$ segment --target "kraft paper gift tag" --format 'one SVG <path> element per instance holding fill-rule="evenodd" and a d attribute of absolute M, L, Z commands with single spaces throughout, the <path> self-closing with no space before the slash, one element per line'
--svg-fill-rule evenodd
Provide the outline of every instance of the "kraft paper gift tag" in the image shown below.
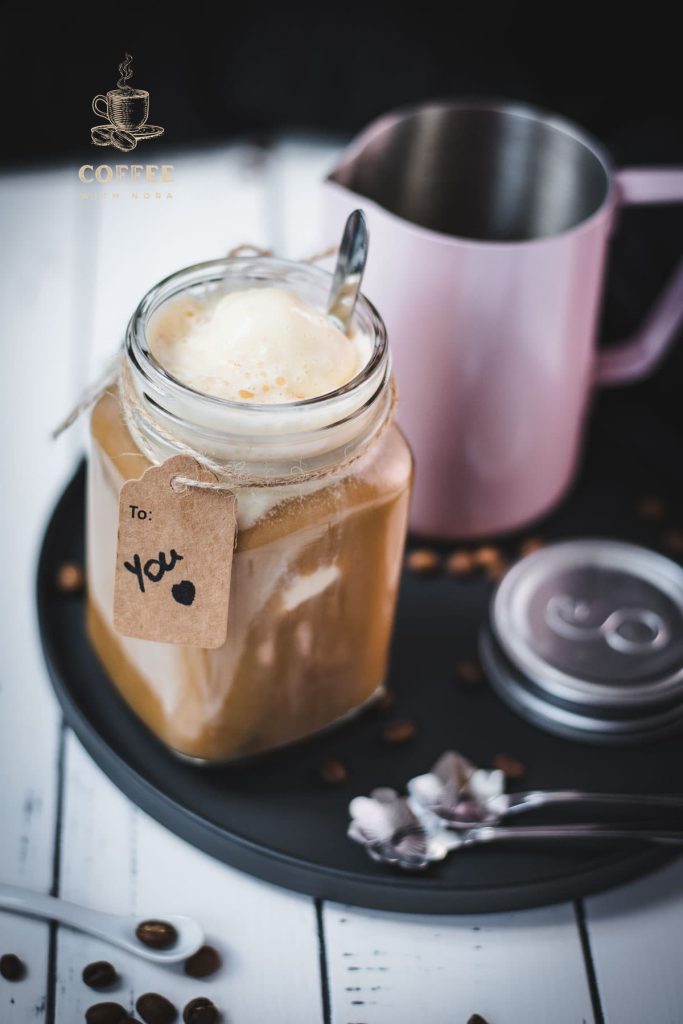
<path fill-rule="evenodd" d="M 215 476 L 190 456 L 178 455 L 148 469 L 140 479 L 124 482 L 119 495 L 119 518 L 114 593 L 114 628 L 124 635 L 155 641 L 207 648 L 219 648 L 226 639 L 232 562 L 236 535 L 236 498 L 229 490 L 200 488 L 173 482 L 179 477 L 215 483 Z"/>

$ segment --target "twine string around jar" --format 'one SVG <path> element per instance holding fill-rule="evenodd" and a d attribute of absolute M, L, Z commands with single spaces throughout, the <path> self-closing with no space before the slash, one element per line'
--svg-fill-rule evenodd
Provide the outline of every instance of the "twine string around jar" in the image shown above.
<path fill-rule="evenodd" d="M 125 425 L 141 451 L 153 463 L 158 463 L 158 459 L 152 446 L 143 435 L 138 424 L 142 424 L 172 447 L 176 453 L 190 456 L 201 466 L 217 477 L 217 481 L 206 481 L 180 476 L 175 477 L 172 483 L 210 490 L 231 490 L 243 488 L 278 487 L 297 485 L 324 478 L 345 470 L 363 456 L 371 444 L 376 441 L 393 421 L 397 399 L 396 386 L 393 377 L 390 382 L 390 404 L 383 421 L 377 430 L 361 444 L 330 467 L 305 470 L 301 464 L 294 466 L 289 474 L 265 477 L 261 475 L 245 473 L 242 462 L 225 463 L 214 460 L 182 441 L 172 432 L 162 427 L 158 420 L 150 415 L 133 386 L 130 370 L 122 362 L 117 386 L 119 401 Z"/>
<path fill-rule="evenodd" d="M 176 453 L 188 455 L 217 478 L 214 482 L 176 475 L 171 484 L 176 489 L 187 486 L 207 490 L 233 490 L 238 488 L 291 486 L 326 477 L 344 470 L 358 460 L 381 435 L 393 421 L 397 399 L 396 385 L 393 377 L 390 382 L 390 404 L 381 426 L 363 443 L 329 467 L 305 470 L 301 464 L 292 468 L 291 474 L 268 477 L 245 473 L 241 462 L 226 463 L 216 461 L 181 441 L 176 435 L 162 427 L 158 420 L 151 416 L 133 386 L 130 370 L 126 367 L 124 350 L 122 346 L 97 380 L 84 390 L 75 406 L 65 418 L 52 432 L 52 438 L 56 439 L 107 392 L 115 389 L 125 425 L 139 449 L 152 464 L 159 464 L 156 452 L 140 429 L 140 423 L 171 446 Z M 228 258 L 252 258 L 272 255 L 272 251 L 244 242 L 229 251 Z M 310 256 L 301 262 L 315 263 L 335 254 L 338 247 L 334 245 Z"/>

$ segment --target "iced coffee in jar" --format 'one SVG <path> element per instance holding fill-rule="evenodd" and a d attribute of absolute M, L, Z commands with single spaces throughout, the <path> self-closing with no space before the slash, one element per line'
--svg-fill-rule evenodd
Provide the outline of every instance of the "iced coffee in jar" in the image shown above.
<path fill-rule="evenodd" d="M 410 452 L 394 421 L 395 397 L 384 325 L 376 310 L 360 296 L 348 335 L 324 314 L 331 276 L 312 266 L 259 257 L 215 261 L 184 269 L 146 294 L 128 325 L 119 387 L 102 396 L 92 412 L 88 496 L 88 631 L 96 652 L 121 695 L 161 741 L 180 754 L 204 761 L 227 761 L 281 747 L 337 724 L 381 695 L 385 681 L 406 528 L 412 465 Z M 117 633 L 112 617 L 119 497 L 122 484 L 176 454 L 191 452 L 224 470 L 216 478 L 236 496 L 237 525 L 225 643 L 215 650 L 135 638 Z"/>

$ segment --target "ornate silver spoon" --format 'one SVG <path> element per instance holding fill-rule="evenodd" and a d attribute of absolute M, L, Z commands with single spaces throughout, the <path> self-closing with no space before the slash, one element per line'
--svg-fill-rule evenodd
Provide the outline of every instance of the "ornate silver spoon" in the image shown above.
<path fill-rule="evenodd" d="M 627 809 L 631 812 L 662 811 L 683 811 L 683 795 L 656 794 L 590 793 L 578 791 L 547 791 L 537 790 L 509 794 L 504 792 L 505 778 L 503 772 L 479 770 L 459 754 L 451 751 L 444 754 L 434 766 L 431 772 L 410 780 L 407 786 L 411 805 L 417 813 L 432 814 L 448 828 L 464 828 L 480 824 L 496 824 L 505 817 L 548 806 L 602 806 L 606 808 Z"/>

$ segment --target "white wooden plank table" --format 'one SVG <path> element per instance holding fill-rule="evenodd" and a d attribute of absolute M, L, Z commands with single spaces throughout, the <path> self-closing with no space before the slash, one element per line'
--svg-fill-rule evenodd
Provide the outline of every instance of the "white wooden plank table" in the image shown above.
<path fill-rule="evenodd" d="M 476 1012 L 492 1024 L 679 1024 L 683 1019 L 683 861 L 642 880 L 585 901 L 519 913 L 460 917 L 405 916 L 321 903 L 247 877 L 192 848 L 135 808 L 105 777 L 62 723 L 41 658 L 33 599 L 35 561 L 46 518 L 83 445 L 84 423 L 54 445 L 48 432 L 114 351 L 131 310 L 147 288 L 180 265 L 221 255 L 242 241 L 270 247 L 282 255 L 301 257 L 332 240 L 321 239 L 319 182 L 337 149 L 330 143 L 288 138 L 266 151 L 244 143 L 166 158 L 176 166 L 173 199 L 131 199 L 127 187 L 115 198 L 83 199 L 75 168 L 7 174 L 0 178 L 0 216 L 4 254 L 0 301 L 3 328 L 0 382 L 3 498 L 0 509 L 2 659 L 0 663 L 0 881 L 24 885 L 102 909 L 143 915 L 183 912 L 197 916 L 225 958 L 218 975 L 200 984 L 173 970 L 155 968 L 71 930 L 0 913 L 0 952 L 17 952 L 28 965 L 28 978 L 14 985 L 0 978 L 0 1024 L 76 1024 L 97 997 L 80 979 L 83 964 L 98 958 L 112 958 L 123 977 L 123 988 L 112 997 L 132 1008 L 142 991 L 164 991 L 180 1008 L 194 995 L 207 994 L 223 1009 L 225 1024 L 463 1024 Z"/>

